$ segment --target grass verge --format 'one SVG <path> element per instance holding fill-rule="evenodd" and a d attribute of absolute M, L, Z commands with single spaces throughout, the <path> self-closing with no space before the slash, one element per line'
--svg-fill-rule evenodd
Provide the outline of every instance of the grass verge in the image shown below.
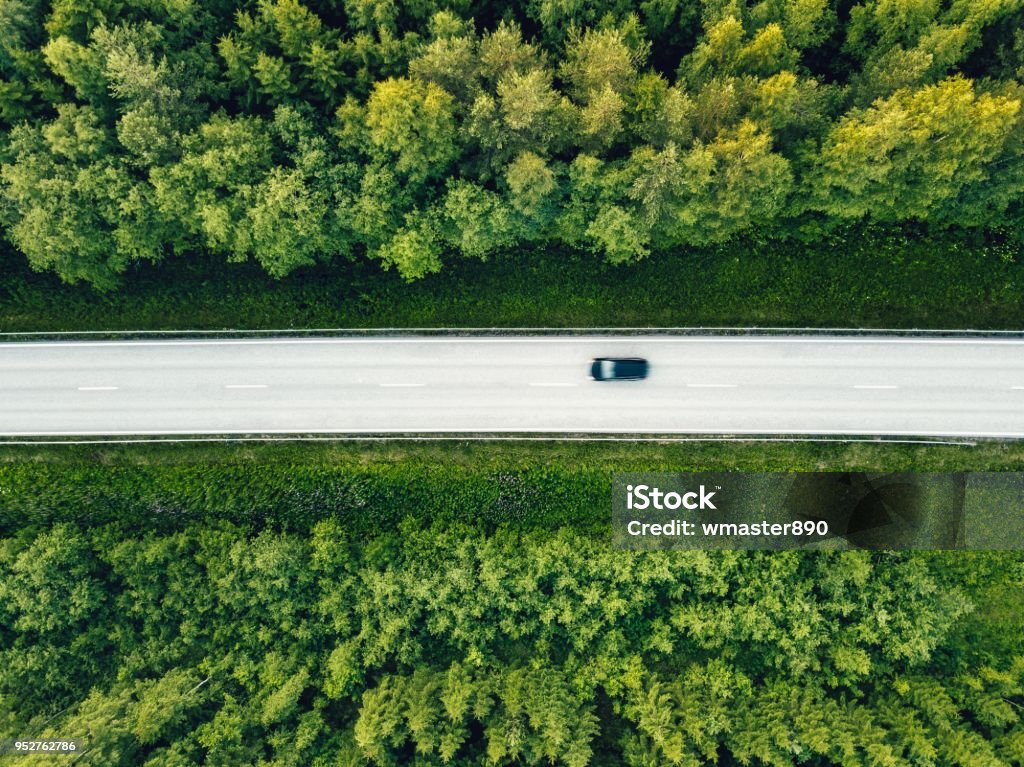
<path fill-rule="evenodd" d="M 176 260 L 157 266 L 140 266 L 117 292 L 102 295 L 85 286 L 63 286 L 54 276 L 30 273 L 19 254 L 0 255 L 0 332 L 109 330 L 418 327 L 555 327 L 710 326 L 1021 329 L 1024 300 L 1023 245 L 958 234 L 931 235 L 911 228 L 887 229 L 859 227 L 836 234 L 813 245 L 794 242 L 739 242 L 720 247 L 656 254 L 635 265 L 611 266 L 586 253 L 515 252 L 485 262 L 453 261 L 440 273 L 411 284 L 366 262 L 303 270 L 279 282 L 268 277 L 255 265 Z"/>
<path fill-rule="evenodd" d="M 973 446 L 875 443 L 689 442 L 685 443 L 529 442 L 452 442 L 233 443 L 29 446 L 0 445 L 0 535 L 66 520 L 94 524 L 116 523 L 167 530 L 190 520 L 220 520 L 301 530 L 325 515 L 341 517 L 356 534 L 370 536 L 412 517 L 427 523 L 469 523 L 489 528 L 504 524 L 549 529 L 567 525 L 603 532 L 608 528 L 612 474 L 616 471 L 792 470 L 933 471 L 1019 469 L 1024 463 L 1024 443 L 983 442 Z"/>

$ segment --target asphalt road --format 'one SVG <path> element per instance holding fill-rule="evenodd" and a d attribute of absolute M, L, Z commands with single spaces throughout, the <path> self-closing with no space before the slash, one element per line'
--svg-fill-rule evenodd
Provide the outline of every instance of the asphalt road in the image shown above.
<path fill-rule="evenodd" d="M 688 336 L 623 337 L 377 338 L 114 342 L 0 343 L 0 433 L 4 436 L 269 433 L 495 432 L 769 434 L 1024 437 L 1024 340 Z M 593 356 L 644 356 L 651 362 L 649 379 L 637 382 L 596 382 L 589 380 L 589 362 Z"/>

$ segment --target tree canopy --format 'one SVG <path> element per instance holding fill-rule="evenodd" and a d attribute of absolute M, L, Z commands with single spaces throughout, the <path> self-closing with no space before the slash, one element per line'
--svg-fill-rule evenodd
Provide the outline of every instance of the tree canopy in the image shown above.
<path fill-rule="evenodd" d="M 1012 766 L 1024 758 L 1024 647 L 1019 633 L 977 642 L 956 632 L 975 605 L 965 589 L 967 567 L 976 581 L 1005 580 L 1020 558 L 974 556 L 957 570 L 941 557 L 880 552 L 624 552 L 612 550 L 605 538 L 568 530 L 522 532 L 402 522 L 396 531 L 353 537 L 337 517 L 293 533 L 196 522 L 162 533 L 60 523 L 0 541 L 0 733 L 82 738 L 86 745 L 75 764 L 111 767 L 346 765 L 602 765 L 797 764 L 904 767 L 949 764 Z"/>
<path fill-rule="evenodd" d="M 105 0 L 7 0 L 0 5 L 0 217 L 6 236 L 33 267 L 110 290 L 134 264 L 207 254 L 233 261 L 254 260 L 278 278 L 304 266 L 367 258 L 414 280 L 457 258 L 483 259 L 498 250 L 559 245 L 623 264 L 664 249 L 726 242 L 738 236 L 814 238 L 855 220 L 1024 232 L 1024 4 L 1020 0 L 929 2 L 913 0 L 763 0 L 519 2 L 309 2 L 278 0 L 155 3 Z"/>

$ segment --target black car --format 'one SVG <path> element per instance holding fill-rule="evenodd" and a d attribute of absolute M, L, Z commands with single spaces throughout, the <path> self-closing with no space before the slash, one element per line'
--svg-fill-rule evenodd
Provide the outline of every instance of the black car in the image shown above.
<path fill-rule="evenodd" d="M 646 359 L 634 357 L 628 358 L 597 358 L 593 360 L 591 368 L 591 377 L 597 381 L 620 380 L 639 380 L 647 377 L 649 365 Z"/>

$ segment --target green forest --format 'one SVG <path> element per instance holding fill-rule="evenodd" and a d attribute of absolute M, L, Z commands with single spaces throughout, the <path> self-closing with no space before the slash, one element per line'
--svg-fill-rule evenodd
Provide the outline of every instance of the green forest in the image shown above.
<path fill-rule="evenodd" d="M 363 260 L 413 281 L 454 262 L 542 249 L 587 254 L 596 263 L 627 264 L 655 253 L 747 240 L 808 242 L 811 246 L 854 224 L 981 232 L 988 238 L 1020 238 L 1024 227 L 1024 4 L 1018 0 L 486 0 L 354 0 L 230 2 L 226 0 L 2 0 L 0 12 L 0 220 L 8 242 L 35 269 L 111 291 L 138 265 L 164 262 L 169 283 L 180 264 L 199 258 L 258 263 L 274 279 L 317 264 L 332 269 Z"/>
<path fill-rule="evenodd" d="M 101 767 L 424 765 L 751 765 L 938 766 L 1012 767 L 1024 761 L 1024 660 L 1019 618 L 994 639 L 975 625 L 957 628 L 974 604 L 946 570 L 997 581 L 1003 561 L 951 555 L 932 564 L 923 556 L 868 553 L 627 553 L 611 551 L 606 540 L 564 530 L 485 536 L 475 527 L 422 528 L 410 524 L 371 539 L 355 539 L 334 519 L 297 533 L 246 530 L 223 524 L 162 534 L 65 524 L 0 542 L 0 651 L 3 730 L 82 739 L 87 745 L 74 764 Z M 50 766 L 56 758 L 46 754 L 17 764 Z"/>
<path fill-rule="evenodd" d="M 607 767 L 766 767 L 1019 767 L 1024 761 L 1024 559 L 1019 552 L 623 552 L 610 548 L 609 467 L 684 470 L 730 467 L 743 469 L 1010 468 L 1021 465 L 1020 446 L 694 445 L 377 446 L 342 445 L 3 448 L 0 467 L 0 737 L 80 737 L 85 750 L 65 762 L 82 767 L 324 767 L 555 765 Z M 15 759 L 12 765 L 52 765 L 54 756 Z"/>

